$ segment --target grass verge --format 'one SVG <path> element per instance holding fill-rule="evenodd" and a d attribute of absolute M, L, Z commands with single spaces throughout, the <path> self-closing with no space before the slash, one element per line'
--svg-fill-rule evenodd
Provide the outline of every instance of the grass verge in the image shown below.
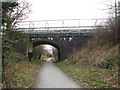
<path fill-rule="evenodd" d="M 29 62 L 31 61 L 26 60 L 22 60 L 18 62 L 12 62 L 8 64 L 4 67 L 3 78 L 3 88 L 33 88 L 37 78 L 37 75 L 40 69 L 40 66 L 43 61 L 41 60 L 36 60 Z"/>
<path fill-rule="evenodd" d="M 96 50 L 89 51 L 87 48 L 80 51 L 81 52 L 76 52 L 73 56 L 65 60 L 58 63 L 56 64 L 59 65 L 64 70 L 68 72 L 81 87 L 86 88 L 118 88 L 118 74 L 117 57 L 117 46 L 115 46 L 108 49 L 103 48 L 105 47 L 98 48 L 100 49 L 96 48 L 94 49 Z M 107 65 L 109 66 L 106 66 Z"/>

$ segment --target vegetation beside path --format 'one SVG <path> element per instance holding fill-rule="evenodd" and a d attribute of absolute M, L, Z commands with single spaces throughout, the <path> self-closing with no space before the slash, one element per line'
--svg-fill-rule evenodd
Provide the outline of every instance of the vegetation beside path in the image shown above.
<path fill-rule="evenodd" d="M 37 79 L 37 75 L 38 75 L 40 69 L 40 65 L 41 65 L 43 61 L 41 60 L 36 60 L 29 62 L 31 61 L 27 60 L 23 59 L 25 60 L 21 60 L 18 62 L 10 62 L 4 67 L 3 78 L 3 88 L 34 88 L 35 83 Z M 18 58 L 21 59 L 21 57 Z"/>
<path fill-rule="evenodd" d="M 69 72 L 69 73 L 80 86 L 84 88 L 114 88 L 118 87 L 118 63 L 117 52 L 118 54 L 117 46 L 115 46 L 109 49 L 105 49 L 105 45 L 104 47 L 94 48 L 96 49 L 90 52 L 89 53 L 88 49 L 84 49 L 79 52 L 77 52 L 69 58 L 61 62 L 57 63 L 63 70 Z"/>
<path fill-rule="evenodd" d="M 70 56 L 65 60 L 61 62 L 57 63 L 60 66 L 66 71 L 69 72 L 80 85 L 81 86 L 87 88 L 117 88 L 119 87 L 118 74 L 118 69 L 120 65 L 119 54 L 120 40 L 117 38 L 119 38 L 118 33 L 120 25 L 117 26 L 117 24 L 120 24 L 120 17 L 119 15 L 118 20 L 116 20 L 117 16 L 116 18 L 111 18 L 104 24 L 107 26 L 106 28 L 100 27 L 95 28 L 95 32 L 93 38 L 86 43 L 83 47 L 75 49 Z"/>

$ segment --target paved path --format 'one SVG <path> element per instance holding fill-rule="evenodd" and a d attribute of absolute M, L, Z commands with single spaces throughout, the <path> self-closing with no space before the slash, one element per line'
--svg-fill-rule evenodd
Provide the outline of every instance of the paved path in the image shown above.
<path fill-rule="evenodd" d="M 54 63 L 48 62 L 46 61 L 41 68 L 40 71 L 38 78 L 38 80 L 36 84 L 36 88 L 79 88 L 81 87 L 77 84 L 71 79 L 63 72 L 57 67 L 53 64 Z"/>

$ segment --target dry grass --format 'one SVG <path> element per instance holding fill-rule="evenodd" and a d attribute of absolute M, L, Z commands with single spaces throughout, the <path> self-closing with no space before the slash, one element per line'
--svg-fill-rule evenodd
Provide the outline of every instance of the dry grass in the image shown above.
<path fill-rule="evenodd" d="M 103 27 L 97 28 L 96 27 L 96 31 L 94 35 L 94 38 L 83 46 L 80 51 L 75 51 L 73 55 L 66 60 L 62 62 L 58 63 L 61 66 L 73 75 L 77 82 L 81 85 L 86 88 L 90 87 L 95 88 L 109 88 L 118 87 L 118 62 L 119 64 L 118 55 L 118 46 L 120 46 L 120 44 L 118 40 L 118 29 L 116 29 L 116 23 L 114 19 L 111 19 L 106 22 L 107 28 L 101 28 Z M 85 83 L 87 84 L 84 84 Z"/>
<path fill-rule="evenodd" d="M 102 47 L 103 46 L 94 47 L 94 50 L 93 47 L 91 51 L 90 52 L 90 47 L 88 47 L 81 49 L 81 51 L 74 53 L 75 54 L 71 56 L 73 57 L 67 58 L 69 59 L 59 63 L 59 65 L 60 65 L 74 76 L 74 77 L 79 84 L 83 86 L 81 87 L 89 88 L 87 87 L 96 88 L 109 88 L 118 87 L 118 57 L 117 59 L 118 51 L 118 46 L 113 46 L 110 48 L 109 44 L 107 44 Z M 104 67 L 103 63 L 100 63 L 100 65 L 98 65 L 99 61 L 103 60 L 102 59 L 106 62 L 108 61 L 106 60 L 111 60 L 110 65 L 114 65 L 112 66 L 107 67 L 109 68 L 105 67 Z"/>
<path fill-rule="evenodd" d="M 10 63 L 3 68 L 5 68 L 3 74 L 4 74 L 3 79 L 3 88 L 31 88 L 29 87 L 33 88 L 36 81 L 37 75 L 39 71 L 41 62 L 40 60 L 36 60 L 31 62 L 26 60 L 27 61 L 23 60 L 17 63 L 13 62 L 14 63 Z"/>

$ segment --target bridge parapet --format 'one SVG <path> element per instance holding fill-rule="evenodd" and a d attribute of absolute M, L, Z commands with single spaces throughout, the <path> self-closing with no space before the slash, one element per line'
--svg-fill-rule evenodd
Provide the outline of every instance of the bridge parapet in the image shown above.
<path fill-rule="evenodd" d="M 34 35 L 39 36 L 39 35 L 42 36 L 57 36 L 55 35 L 60 36 L 72 36 L 70 35 L 74 36 L 85 35 L 90 35 L 94 34 L 94 30 L 96 27 L 100 27 L 95 25 L 103 20 L 107 20 L 105 19 L 65 19 L 63 20 L 47 20 L 31 21 L 24 21 L 18 24 L 18 27 L 20 27 L 15 30 L 20 31 L 21 31 L 26 33 L 31 36 L 36 36 Z M 105 27 L 107 26 L 99 26 L 101 27 Z"/>
<path fill-rule="evenodd" d="M 85 27 L 89 28 L 87 27 L 91 28 L 91 27 L 96 25 L 100 23 L 102 20 L 102 22 L 108 20 L 106 19 L 64 19 L 60 20 L 61 19 L 57 20 L 45 20 L 31 21 L 23 21 L 18 24 L 18 27 L 23 28 L 35 28 L 35 27 L 40 29 L 38 30 L 52 30 L 50 29 L 54 30 L 52 29 L 57 30 L 55 29 L 59 30 L 69 28 L 69 29 L 72 28 L 72 29 L 75 28 L 87 28 Z"/>
<path fill-rule="evenodd" d="M 67 30 L 38 30 L 32 29 L 34 30 L 24 29 L 26 28 L 22 29 L 18 29 L 16 30 L 21 31 L 25 33 L 26 33 L 32 37 L 38 36 L 36 37 L 41 36 L 39 37 L 45 36 L 49 36 L 47 37 L 51 36 L 54 37 L 55 36 L 59 36 L 61 37 L 68 36 L 66 37 L 71 36 L 69 37 L 73 36 L 71 37 L 75 36 L 86 35 L 92 35 L 94 33 L 94 29 L 81 29 Z"/>

